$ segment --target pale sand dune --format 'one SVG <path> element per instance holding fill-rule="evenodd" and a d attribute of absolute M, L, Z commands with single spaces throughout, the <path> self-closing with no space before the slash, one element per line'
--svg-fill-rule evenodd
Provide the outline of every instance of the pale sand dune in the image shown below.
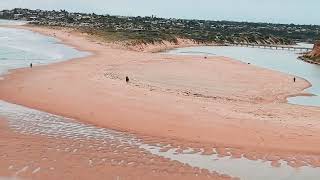
<path fill-rule="evenodd" d="M 244 153 L 248 158 L 274 160 L 270 157 L 281 157 L 289 162 L 291 157 L 298 158 L 290 164 L 298 167 L 307 155 L 315 155 L 308 159 L 307 164 L 320 165 L 320 139 L 319 130 L 320 108 L 307 107 L 285 104 L 286 97 L 300 94 L 304 88 L 309 87 L 309 83 L 301 79 L 296 83 L 292 83 L 292 77 L 284 74 L 251 66 L 228 58 L 220 57 L 211 57 L 206 60 L 202 57 L 182 56 L 175 56 L 138 52 L 119 49 L 115 46 L 94 41 L 85 35 L 67 30 L 56 30 L 34 27 L 23 27 L 31 30 L 59 38 L 64 43 L 85 51 L 91 52 L 92 56 L 47 66 L 15 70 L 0 83 L 0 99 L 56 114 L 74 118 L 81 121 L 112 129 L 131 132 L 142 138 L 151 137 L 145 141 L 169 143 L 186 147 L 219 147 L 223 150 L 226 146 L 238 149 L 231 153 L 238 154 Z M 125 78 L 128 74 L 131 80 L 129 84 L 125 83 Z M 226 151 L 220 150 L 222 155 Z"/>

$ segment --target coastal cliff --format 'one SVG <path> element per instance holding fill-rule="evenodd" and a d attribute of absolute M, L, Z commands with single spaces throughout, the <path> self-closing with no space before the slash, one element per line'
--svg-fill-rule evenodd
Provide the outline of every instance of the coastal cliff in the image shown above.
<path fill-rule="evenodd" d="M 308 53 L 307 57 L 308 56 L 311 58 L 316 58 L 320 59 L 320 41 L 317 41 L 314 46 L 313 50 L 309 53 Z"/>
<path fill-rule="evenodd" d="M 301 57 L 300 58 L 305 61 L 308 62 L 316 64 L 319 64 L 320 66 L 320 41 L 316 41 L 314 45 L 313 50 Z"/>

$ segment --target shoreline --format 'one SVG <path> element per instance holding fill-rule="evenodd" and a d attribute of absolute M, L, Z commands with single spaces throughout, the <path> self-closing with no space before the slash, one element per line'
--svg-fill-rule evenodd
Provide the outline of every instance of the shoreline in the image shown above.
<path fill-rule="evenodd" d="M 203 179 L 213 179 L 226 180 L 231 178 L 225 175 L 221 175 L 213 172 L 199 170 L 190 166 L 168 160 L 164 158 L 158 157 L 147 152 L 142 151 L 136 147 L 108 140 L 103 144 L 97 140 L 89 140 L 82 137 L 81 141 L 77 141 L 67 138 L 54 138 L 41 134 L 36 135 L 32 134 L 17 132 L 8 127 L 7 121 L 0 117 L 0 142 L 1 148 L 0 179 L 6 177 L 9 179 L 46 179 L 50 180 L 63 179 L 79 179 L 80 176 L 83 179 L 101 179 L 102 176 L 108 179 L 157 179 L 161 180 L 170 177 L 174 177 L 181 180 L 198 178 Z M 155 161 L 147 161 L 152 159 Z M 198 174 L 197 178 L 194 174 Z"/>
<path fill-rule="evenodd" d="M 139 47 L 121 45 L 112 43 L 108 43 L 102 44 L 105 46 L 109 46 L 113 48 L 137 52 L 146 53 L 157 53 L 167 51 L 178 48 L 190 47 L 201 46 L 221 46 L 214 44 L 203 44 L 195 43 L 190 40 L 179 39 L 180 43 L 176 44 L 165 42 L 161 43 L 157 43 L 157 45 L 148 44 L 140 45 L 136 45 Z M 74 48 L 79 51 L 88 52 L 86 50 L 74 43 L 70 43 L 69 41 L 60 37 L 58 38 L 56 36 L 55 34 L 43 32 L 41 29 L 50 29 L 50 27 L 43 26 L 25 25 L 7 25 L 3 26 L 1 25 L 0 27 L 4 27 L 11 28 L 27 30 L 46 36 L 56 38 L 63 44 L 67 45 Z M 301 77 L 296 77 L 306 82 L 309 84 L 302 88 L 301 92 L 285 96 L 280 102 L 284 102 L 288 103 L 288 99 L 293 97 L 304 96 L 314 96 L 313 94 L 305 92 L 304 91 L 312 87 L 312 84 L 307 80 Z M 85 34 L 86 38 L 94 38 L 84 33 L 80 32 L 76 30 L 68 28 L 55 27 L 52 29 L 69 32 L 74 32 L 78 34 Z M 74 58 L 63 61 L 56 63 L 64 63 L 65 61 L 69 61 L 87 58 L 98 55 L 98 52 L 93 51 L 89 51 L 90 54 L 84 57 L 78 58 Z M 220 56 L 229 59 L 233 61 L 240 61 L 228 57 Z M 19 68 L 17 69 L 13 69 L 9 71 L 13 71 L 21 69 L 26 69 L 24 68 Z M 143 45 L 146 48 L 138 48 Z M 6 75 L 1 75 L 0 78 L 2 78 Z M 199 55 L 189 55 L 191 56 L 201 56 Z M 292 104 L 295 105 L 302 106 L 304 105 Z M 41 66 L 49 66 L 49 64 Z M 98 38 L 94 40 L 99 41 Z M 169 55 L 174 57 L 175 55 Z M 183 55 L 184 56 L 190 56 L 188 55 Z M 261 67 L 256 66 L 260 69 Z M 179 55 L 178 56 L 183 56 Z M 270 70 L 273 71 L 275 70 Z"/>
<path fill-rule="evenodd" d="M 166 63 L 166 58 L 173 60 L 173 66 L 177 68 L 182 65 L 189 68 L 192 64 L 197 68 L 203 68 L 207 66 L 195 61 L 204 59 L 200 57 L 173 56 L 145 53 L 130 52 L 113 48 L 107 45 L 103 45 L 90 41 L 87 37 L 75 32 L 63 32 L 63 30 L 56 30 L 34 27 L 28 27 L 29 30 L 58 38 L 62 43 L 72 46 L 79 50 L 93 52 L 90 56 L 35 68 L 31 71 L 26 68 L 11 71 L 0 84 L 6 86 L 0 88 L 0 98 L 29 107 L 77 119 L 81 121 L 94 124 L 98 126 L 130 132 L 142 135 L 150 135 L 154 137 L 150 142 L 164 138 L 170 143 L 176 143 L 182 147 L 195 146 L 201 146 L 238 147 L 241 153 L 247 153 L 255 150 L 259 151 L 257 156 L 262 159 L 264 155 L 279 150 L 279 156 L 292 155 L 298 152 L 302 154 L 319 154 L 318 147 L 312 146 L 318 139 L 317 134 L 311 132 L 319 127 L 313 127 L 302 137 L 292 134 L 303 120 L 294 123 L 289 121 L 303 110 L 307 110 L 307 114 L 313 113 L 310 119 L 312 123 L 316 124 L 315 117 L 319 117 L 319 109 L 311 107 L 302 107 L 295 105 L 280 103 L 282 98 L 291 96 L 285 93 L 299 94 L 309 84 L 303 81 L 298 84 L 299 87 L 286 87 L 278 86 L 280 94 L 273 94 L 274 89 L 264 90 L 267 95 L 261 94 L 250 89 L 258 88 L 255 84 L 248 88 L 240 84 L 236 86 L 236 91 L 232 89 L 213 89 L 215 96 L 191 92 L 192 95 L 177 95 L 159 90 L 158 86 L 150 87 L 156 90 L 145 90 L 151 79 L 138 79 L 146 76 L 135 75 L 142 70 L 134 64 L 139 63 L 148 71 L 152 72 L 158 65 L 165 68 L 171 68 Z M 290 80 L 288 75 L 247 65 L 224 57 L 210 57 L 208 64 L 210 68 L 221 67 L 239 70 L 247 75 L 239 81 L 246 83 L 246 78 L 257 72 L 263 77 L 263 81 L 270 84 L 268 76 L 281 79 L 279 83 L 286 84 Z M 62 84 L 72 80 L 76 83 L 74 88 L 84 88 L 84 92 L 63 92 Z M 290 146 L 284 148 L 282 143 L 277 140 L 278 136 L 272 135 L 274 128 L 288 135 L 287 139 Z M 127 73 L 135 74 L 132 86 L 127 86 L 118 78 Z M 47 96 L 52 93 L 60 99 L 69 100 L 77 96 L 76 103 L 68 102 L 66 106 Z M 101 75 L 106 70 L 98 68 L 102 66 L 116 75 L 115 79 L 105 79 Z M 100 94 L 104 97 L 114 98 L 112 102 L 105 100 L 98 102 L 99 97 L 94 97 L 93 101 L 83 96 L 95 95 Z M 273 116 L 284 119 L 291 128 L 287 130 L 272 118 Z M 239 74 L 235 73 L 234 75 L 224 77 L 231 85 L 238 81 Z M 45 101 L 37 100 L 25 96 L 36 91 L 36 97 L 49 98 Z M 102 105 L 112 110 L 117 114 L 106 115 L 103 109 L 98 107 Z M 99 89 L 93 90 L 78 80 L 82 78 L 88 80 L 90 85 Z M 14 92 L 22 84 L 25 92 L 20 92 L 19 97 L 13 96 Z M 174 83 L 164 87 L 175 92 L 180 92 Z M 42 83 L 33 85 L 21 82 L 25 79 L 34 82 L 35 78 Z M 39 77 L 49 72 L 56 72 L 58 76 L 52 76 Z M 44 83 L 48 80 L 52 81 L 55 86 L 49 87 Z M 269 143 L 261 145 L 260 135 Z M 262 130 L 258 133 L 246 132 L 251 129 Z M 197 94 L 208 96 L 208 100 L 197 97 Z M 205 81 L 219 82 L 217 86 L 224 85 L 217 79 Z M 304 139 L 308 146 L 304 147 L 299 143 Z M 108 63 L 104 61 L 104 57 L 113 57 Z M 87 101 L 91 103 L 82 108 L 81 104 Z M 266 109 L 258 111 L 256 104 Z M 88 73 L 78 72 L 85 67 Z M 151 63 L 144 63 L 149 59 L 156 59 Z M 271 117 L 265 117 L 264 113 L 272 113 Z M 240 135 L 238 140 L 226 135 L 235 136 Z M 106 93 L 100 89 L 106 89 L 113 93 Z M 285 113 L 290 110 L 294 111 L 289 116 Z M 232 95 L 240 89 L 240 95 Z M 181 69 L 189 78 L 188 71 Z M 109 64 L 120 67 L 112 69 Z M 68 76 L 73 72 L 77 74 L 73 77 Z M 317 138 L 308 138 L 310 133 Z M 58 77 L 63 77 L 61 81 L 54 78 Z M 117 106 L 121 109 L 110 107 L 110 105 Z M 123 58 L 114 57 L 115 53 Z M 177 139 L 182 140 L 181 144 L 177 143 Z M 115 122 L 111 119 L 117 119 L 121 122 Z M 267 119 L 267 123 L 258 121 Z M 144 124 L 148 127 L 137 127 Z M 215 121 L 209 117 L 217 117 Z M 145 117 L 151 117 L 151 122 Z M 240 122 L 245 122 L 242 128 Z M 88 62 L 88 58 L 94 62 Z M 240 107 L 234 107 L 234 103 Z M 135 118 L 137 122 L 130 120 Z M 152 63 L 159 63 L 154 66 Z M 277 97 L 267 97 L 274 95 Z M 150 100 L 146 100 L 146 95 Z M 200 123 L 196 120 L 200 118 Z M 194 71 L 198 73 L 202 71 Z M 87 91 L 91 93 L 83 93 Z"/>
<path fill-rule="evenodd" d="M 127 51 L 131 51 L 145 53 L 157 53 L 167 51 L 178 48 L 190 47 L 203 46 L 222 46 L 218 44 L 205 44 L 197 43 L 191 40 L 185 39 L 178 39 L 178 44 L 173 44 L 168 42 L 158 43 L 155 45 L 149 44 L 137 45 L 137 47 L 131 46 L 126 46 L 123 44 L 115 42 L 101 42 L 101 38 L 96 38 L 89 35 L 70 28 L 57 27 L 53 27 L 53 29 L 53 30 L 64 31 L 68 33 L 72 33 L 73 32 L 79 35 L 85 36 L 85 38 L 93 38 L 96 43 L 106 46 Z M 91 54 L 81 58 L 76 58 L 65 60 L 70 61 L 85 58 L 90 58 L 90 56 L 94 56 L 100 53 L 93 50 L 87 51 L 89 50 L 83 48 L 75 43 L 71 43 L 66 39 L 59 37 L 58 39 L 55 34 L 56 33 L 42 31 L 42 29 L 51 29 L 52 27 L 31 25 L 25 24 L 27 25 L 0 25 L 0 27 L 12 28 L 19 29 L 28 30 L 42 35 L 51 37 L 56 38 L 63 44 L 67 45 L 74 48 L 79 51 L 88 52 Z M 295 94 L 291 94 L 284 97 L 280 102 L 284 102 L 288 103 L 288 99 L 293 97 L 304 96 L 314 96 L 313 94 L 305 92 L 304 91 L 312 87 L 312 84 L 307 80 L 301 77 L 296 77 L 308 83 L 302 88 L 301 92 Z M 235 61 L 241 61 L 227 57 L 223 57 Z M 66 61 L 61 61 L 59 63 L 63 63 Z M 170 55 L 174 57 L 178 55 Z M 263 68 L 257 66 L 258 68 L 263 69 Z M 1 74 L 0 78 L 4 77 Z M 23 68 L 17 68 L 20 69 L 25 69 Z M 188 56 L 187 54 L 183 56 Z M 9 71 L 14 71 L 14 69 Z M 270 70 L 276 72 L 278 71 Z M 44 66 L 51 65 L 49 64 Z M 300 105 L 296 104 L 292 104 L 295 105 Z M 189 55 L 192 57 L 193 55 Z M 197 56 L 201 55 L 194 55 Z"/>
<path fill-rule="evenodd" d="M 319 65 L 320 65 L 320 41 L 316 41 L 314 45 L 312 50 L 306 53 L 302 54 L 303 55 L 299 57 L 299 59 L 308 63 Z"/>
<path fill-rule="evenodd" d="M 320 62 L 315 61 L 309 58 L 302 56 L 301 56 L 297 58 L 305 62 L 312 64 L 320 65 Z"/>

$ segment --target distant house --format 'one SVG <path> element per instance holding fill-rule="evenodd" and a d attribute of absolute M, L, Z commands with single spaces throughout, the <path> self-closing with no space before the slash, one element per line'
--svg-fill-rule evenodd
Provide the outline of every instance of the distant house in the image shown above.
<path fill-rule="evenodd" d="M 22 14 L 14 14 L 14 19 L 18 20 L 19 19 L 24 15 Z"/>
<path fill-rule="evenodd" d="M 37 17 L 36 16 L 32 16 L 27 19 L 29 21 L 36 21 L 37 19 Z"/>

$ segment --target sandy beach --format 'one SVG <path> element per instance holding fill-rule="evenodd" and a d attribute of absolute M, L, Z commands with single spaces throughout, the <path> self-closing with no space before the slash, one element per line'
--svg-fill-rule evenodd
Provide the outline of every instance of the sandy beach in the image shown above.
<path fill-rule="evenodd" d="M 217 180 L 229 179 L 228 177 L 207 172 L 185 165 L 155 156 L 129 146 L 123 146 L 113 142 L 106 143 L 102 145 L 97 142 L 85 140 L 81 141 L 73 141 L 62 139 L 49 138 L 44 136 L 28 135 L 23 135 L 9 130 L 3 119 L 0 122 L 0 141 L 1 151 L 0 178 L 8 177 L 20 179 L 47 179 L 51 180 L 62 179 L 101 179 L 101 177 L 108 179 L 188 179 L 219 179 Z"/>
<path fill-rule="evenodd" d="M 170 144 L 185 149 L 190 147 L 207 149 L 207 153 L 214 153 L 209 149 L 218 148 L 218 153 L 222 156 L 231 154 L 235 157 L 245 156 L 250 159 L 260 159 L 273 161 L 276 167 L 278 160 L 285 160 L 292 166 L 297 167 L 305 165 L 320 166 L 319 122 L 320 114 L 320 109 L 316 107 L 305 107 L 286 103 L 286 97 L 302 94 L 304 89 L 311 86 L 308 82 L 298 77 L 296 84 L 292 82 L 293 77 L 285 74 L 252 66 L 226 57 L 210 57 L 206 58 L 199 56 L 175 56 L 156 53 L 150 53 L 159 50 L 159 46 L 150 46 L 142 52 L 129 50 L 98 41 L 85 34 L 66 29 L 51 29 L 43 27 L 23 26 L 22 28 L 60 39 L 62 43 L 72 46 L 80 50 L 90 52 L 90 56 L 49 65 L 14 70 L 0 81 L 0 99 L 17 104 L 74 119 L 82 122 L 123 132 L 134 134 L 148 143 Z M 126 75 L 130 78 L 130 83 L 125 82 Z M 133 171 L 129 169 L 116 169 L 122 171 Z M 77 170 L 82 171 L 80 166 Z"/>

